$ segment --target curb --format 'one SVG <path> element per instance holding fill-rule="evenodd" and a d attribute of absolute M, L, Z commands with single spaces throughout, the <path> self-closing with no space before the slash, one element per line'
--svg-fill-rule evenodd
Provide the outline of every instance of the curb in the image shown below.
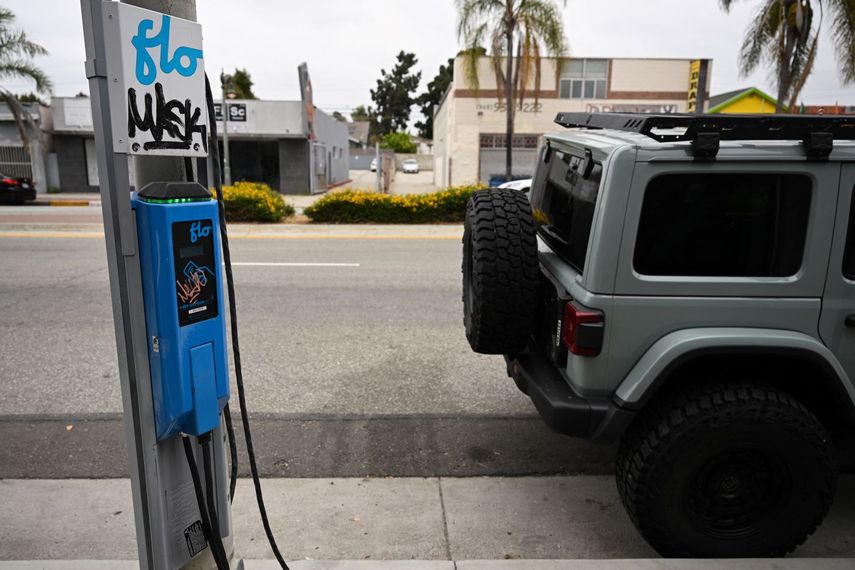
<path fill-rule="evenodd" d="M 77 207 L 84 206 L 82 207 L 100 205 L 100 201 L 82 200 L 71 200 L 67 199 L 55 200 L 38 200 L 31 202 L 26 205 L 39 206 L 64 207 Z"/>

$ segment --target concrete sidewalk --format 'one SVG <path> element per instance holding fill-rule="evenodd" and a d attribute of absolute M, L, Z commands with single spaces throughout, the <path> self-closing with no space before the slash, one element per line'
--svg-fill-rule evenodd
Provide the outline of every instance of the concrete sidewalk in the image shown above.
<path fill-rule="evenodd" d="M 652 561 L 643 565 L 636 560 L 657 557 L 654 551 L 642 540 L 623 511 L 611 477 L 585 477 L 321 479 L 264 479 L 263 485 L 272 527 L 287 558 L 294 560 L 412 560 L 429 561 L 411 568 L 451 568 L 477 570 L 496 567 L 511 570 L 574 568 L 683 568 L 687 566 Z M 136 552 L 129 480 L 0 480 L 0 560 L 134 560 Z M 855 541 L 850 530 L 855 513 L 855 477 L 843 478 L 835 505 L 822 527 L 788 561 L 758 562 L 743 568 L 855 568 Z M 262 561 L 272 559 L 259 518 L 250 480 L 240 479 L 233 509 L 236 557 Z M 634 560 L 603 565 L 597 562 L 574 565 L 544 560 L 587 560 L 592 559 Z M 356 566 L 307 565 L 294 568 L 360 568 Z M 408 568 L 395 564 L 370 568 Z M 815 558 L 843 559 L 847 561 L 819 561 Z M 261 564 L 247 568 L 274 568 Z M 536 559 L 544 562 L 519 562 Z"/>

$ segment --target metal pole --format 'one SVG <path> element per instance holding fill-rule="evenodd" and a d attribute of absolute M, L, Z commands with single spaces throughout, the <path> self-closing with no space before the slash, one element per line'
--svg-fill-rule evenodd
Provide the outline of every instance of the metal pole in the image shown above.
<path fill-rule="evenodd" d="M 381 161 L 380 149 L 379 148 L 379 143 L 375 143 L 375 159 L 377 164 L 376 173 L 377 173 L 376 180 L 376 191 L 379 193 L 383 192 L 381 180 L 382 178 L 382 169 L 383 165 Z"/>
<path fill-rule="evenodd" d="M 186 498 L 188 485 L 192 485 L 179 438 L 156 441 L 150 370 L 141 275 L 135 218 L 130 201 L 130 158 L 114 146 L 109 84 L 117 78 L 108 76 L 108 60 L 116 57 L 116 45 L 107 45 L 117 34 L 118 4 L 99 0 L 80 0 L 82 14 L 86 56 L 85 69 L 89 84 L 98 165 L 109 278 L 122 398 L 124 427 L 129 464 L 140 569 L 173 569 L 189 561 L 189 567 L 210 569 L 216 567 L 208 549 L 191 560 L 188 552 L 176 547 L 180 543 L 176 535 L 183 531 L 174 524 L 185 516 L 198 516 L 194 502 Z M 152 180 L 185 180 L 183 159 L 169 157 L 138 157 L 135 161 L 138 187 Z M 226 535 L 225 545 L 230 558 L 233 552 L 224 458 L 222 428 L 214 433 L 215 478 L 218 494 L 221 534 Z M 128 0 L 127 3 L 188 19 L 195 19 L 194 0 Z"/>
<path fill-rule="evenodd" d="M 229 116 L 227 105 L 226 90 L 227 76 L 221 70 L 222 104 L 223 126 L 222 136 L 223 134 L 223 169 L 224 173 L 223 180 L 225 186 L 232 186 L 229 152 L 229 140 L 228 136 Z"/>

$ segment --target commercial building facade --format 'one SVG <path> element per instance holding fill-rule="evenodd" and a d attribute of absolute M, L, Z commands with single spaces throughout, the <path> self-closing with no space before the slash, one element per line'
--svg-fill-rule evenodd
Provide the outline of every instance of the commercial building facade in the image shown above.
<path fill-rule="evenodd" d="M 515 120 L 515 132 L 512 142 L 515 176 L 532 175 L 539 138 L 545 133 L 560 129 L 553 121 L 559 112 L 634 112 L 657 113 L 703 112 L 708 98 L 712 60 L 612 58 L 543 58 L 540 90 L 535 94 L 532 81 L 523 102 L 518 105 Z M 478 63 L 479 89 L 475 89 L 465 80 L 464 57 L 459 55 L 454 61 L 454 79 L 434 116 L 434 183 L 441 186 L 486 182 L 505 173 L 505 104 L 500 101 L 496 78 L 490 58 L 482 56 Z"/>
<path fill-rule="evenodd" d="M 311 137 L 303 116 L 305 104 L 301 101 L 230 100 L 227 104 L 229 115 L 228 125 L 230 164 L 233 181 L 245 180 L 265 183 L 285 194 L 305 194 L 322 191 L 348 179 L 349 167 L 347 126 L 318 109 L 314 111 Z M 99 184 L 90 101 L 84 97 L 53 97 L 51 105 L 53 128 L 49 132 L 58 172 L 57 186 L 65 192 L 98 191 Z M 216 106 L 221 145 L 223 128 L 221 103 Z"/>

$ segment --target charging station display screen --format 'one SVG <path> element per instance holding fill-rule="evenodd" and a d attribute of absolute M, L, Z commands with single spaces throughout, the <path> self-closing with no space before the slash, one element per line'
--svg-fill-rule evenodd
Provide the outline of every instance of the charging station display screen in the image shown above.
<path fill-rule="evenodd" d="M 172 241 L 176 283 L 176 298 L 180 327 L 213 318 L 218 316 L 217 277 L 215 262 L 215 244 L 213 223 L 210 218 L 185 222 L 176 222 L 172 224 Z"/>

